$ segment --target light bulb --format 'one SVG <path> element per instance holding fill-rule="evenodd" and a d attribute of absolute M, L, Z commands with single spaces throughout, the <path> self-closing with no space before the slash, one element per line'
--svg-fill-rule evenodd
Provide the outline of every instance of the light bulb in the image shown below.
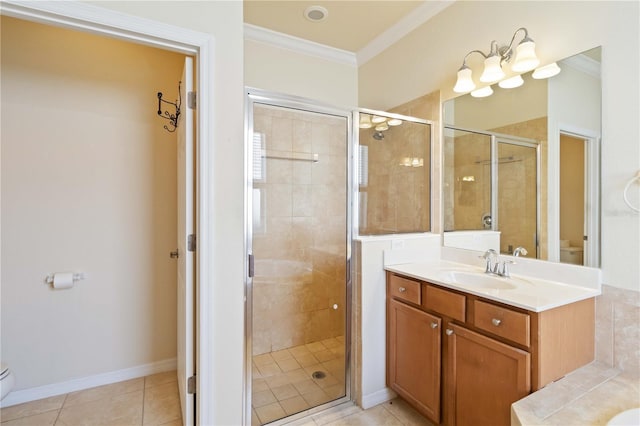
<path fill-rule="evenodd" d="M 559 66 L 555 62 L 536 69 L 532 74 L 532 78 L 537 79 L 542 79 L 549 78 L 558 74 L 561 70 Z"/>
<path fill-rule="evenodd" d="M 471 92 L 471 96 L 478 98 L 486 97 L 492 95 L 493 93 L 491 86 L 486 86 Z"/>
<path fill-rule="evenodd" d="M 507 89 L 519 87 L 519 86 L 523 85 L 524 81 L 520 75 L 516 75 L 516 76 L 503 80 L 498 83 L 499 87 Z"/>
<path fill-rule="evenodd" d="M 453 89 L 455 93 L 465 93 L 474 90 L 476 86 L 472 79 L 472 73 L 471 69 L 464 65 L 457 71 L 457 80 L 456 84 Z"/>
<path fill-rule="evenodd" d="M 485 59 L 484 63 L 485 67 L 480 79 L 481 82 L 489 83 L 493 83 L 503 78 L 505 74 L 501 67 L 501 57 L 497 55 L 492 55 Z"/>
<path fill-rule="evenodd" d="M 516 56 L 513 64 L 511 68 L 514 72 L 525 72 L 536 68 L 540 62 L 535 53 L 535 44 L 533 40 L 527 37 L 516 47 Z"/>

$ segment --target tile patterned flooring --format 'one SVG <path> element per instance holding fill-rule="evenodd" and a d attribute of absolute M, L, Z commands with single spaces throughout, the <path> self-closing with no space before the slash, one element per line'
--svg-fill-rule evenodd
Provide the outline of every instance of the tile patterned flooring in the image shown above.
<path fill-rule="evenodd" d="M 182 425 L 181 413 L 176 372 L 172 371 L 93 388 L 8 407 L 0 409 L 1 426 L 43 426 L 53 425 L 57 426 L 96 425 L 160 425 L 175 426 Z"/>
<path fill-rule="evenodd" d="M 48 398 L 0 409 L 1 426 L 41 426 L 110 425 L 114 426 L 137 425 L 155 425 L 178 426 L 182 424 L 176 376 L 176 372 L 172 371 Z M 315 398 L 324 398 L 328 401 L 340 395 L 344 386 L 341 382 L 330 384 L 333 380 L 328 380 L 324 387 L 319 383 L 307 378 L 310 371 L 323 366 L 328 377 L 344 377 L 337 364 L 336 360 L 343 364 L 344 354 L 339 354 L 343 344 L 331 346 L 340 340 L 321 341 L 323 349 L 316 343 L 260 356 L 254 357 L 254 370 L 260 377 L 254 376 L 254 385 L 262 383 L 263 390 L 254 390 L 254 404 L 257 394 L 265 401 L 274 400 L 254 409 L 252 422 L 269 421 L 267 417 L 257 417 L 270 411 L 259 409 L 277 404 L 285 414 L 301 411 L 318 402 Z M 363 410 L 351 403 L 346 403 L 290 423 L 291 426 L 434 426 L 400 398 L 388 402 Z M 301 369 L 306 373 L 305 380 L 295 381 Z M 292 369 L 295 365 L 292 360 L 300 366 Z M 330 352 L 337 356 L 330 358 Z M 281 373 L 276 373 L 276 365 Z M 289 376 L 292 371 L 299 371 Z"/>
<path fill-rule="evenodd" d="M 252 425 L 262 425 L 308 409 L 339 398 L 345 395 L 345 364 L 344 337 L 338 337 L 254 356 L 252 362 Z M 321 371 L 326 375 L 321 378 L 312 377 L 313 372 Z"/>

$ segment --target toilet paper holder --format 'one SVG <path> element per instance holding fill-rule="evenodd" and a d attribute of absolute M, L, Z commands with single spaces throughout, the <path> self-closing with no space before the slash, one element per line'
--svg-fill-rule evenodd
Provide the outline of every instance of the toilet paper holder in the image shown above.
<path fill-rule="evenodd" d="M 75 282 L 80 280 L 84 280 L 86 277 L 85 273 L 81 272 L 77 273 L 73 273 L 73 281 Z M 45 279 L 45 283 L 48 284 L 53 284 L 54 282 L 54 278 L 56 273 L 55 273 L 48 275 Z"/>

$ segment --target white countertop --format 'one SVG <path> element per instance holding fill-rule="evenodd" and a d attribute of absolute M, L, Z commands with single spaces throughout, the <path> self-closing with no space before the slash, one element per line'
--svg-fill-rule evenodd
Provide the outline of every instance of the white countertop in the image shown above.
<path fill-rule="evenodd" d="M 440 260 L 414 263 L 407 263 L 384 266 L 386 270 L 417 279 L 434 283 L 449 288 L 535 312 L 540 312 L 571 303 L 597 296 L 601 294 L 601 290 L 515 274 L 508 278 L 499 277 L 483 273 L 484 269 L 461 263 Z M 464 278 L 454 281 L 451 277 L 451 272 L 458 272 L 476 275 L 480 279 L 492 277 L 496 279 L 498 285 L 511 286 L 515 288 L 486 288 L 464 282 Z"/>

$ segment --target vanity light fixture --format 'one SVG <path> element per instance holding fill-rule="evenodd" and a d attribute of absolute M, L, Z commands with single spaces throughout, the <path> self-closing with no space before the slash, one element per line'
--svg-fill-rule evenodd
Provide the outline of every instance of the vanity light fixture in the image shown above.
<path fill-rule="evenodd" d="M 392 118 L 386 121 L 389 126 L 397 126 L 402 124 L 402 120 L 396 118 Z"/>
<path fill-rule="evenodd" d="M 505 74 L 502 68 L 505 63 L 510 63 L 513 55 L 514 57 L 513 47 L 517 34 L 522 31 L 524 35 L 517 47 L 511 70 L 515 72 L 525 72 L 533 69 L 540 63 L 535 53 L 535 43 L 529 36 L 526 28 L 522 27 L 514 32 L 512 39 L 508 46 L 499 46 L 495 39 L 491 42 L 489 55 L 479 50 L 473 50 L 465 55 L 462 65 L 457 74 L 458 78 L 455 86 L 453 90 L 458 93 L 463 93 L 471 91 L 476 88 L 472 78 L 472 72 L 466 63 L 467 58 L 473 53 L 478 53 L 484 57 L 484 71 L 480 77 L 480 81 L 486 83 L 493 83 L 503 79 Z"/>
<path fill-rule="evenodd" d="M 377 124 L 382 123 L 386 121 L 386 118 L 382 116 L 375 116 L 375 115 L 371 118 L 371 122 Z"/>
<path fill-rule="evenodd" d="M 553 62 L 553 63 L 546 65 L 535 70 L 532 74 L 532 78 L 537 79 L 543 79 L 552 77 L 558 74 L 561 70 L 557 63 Z"/>
<path fill-rule="evenodd" d="M 369 115 L 365 114 L 360 114 L 360 117 L 359 128 L 366 129 L 371 128 L 372 126 L 371 118 Z"/>
<path fill-rule="evenodd" d="M 387 122 L 381 122 L 381 123 L 376 125 L 375 130 L 378 131 L 385 131 L 389 129 L 389 124 L 388 126 Z"/>
<path fill-rule="evenodd" d="M 519 75 L 515 76 L 504 80 L 502 80 L 498 83 L 499 87 L 506 89 L 514 88 L 522 86 L 524 82 L 523 78 Z"/>
<path fill-rule="evenodd" d="M 471 92 L 471 96 L 478 98 L 487 97 L 493 94 L 493 90 L 490 86 L 486 86 Z"/>

